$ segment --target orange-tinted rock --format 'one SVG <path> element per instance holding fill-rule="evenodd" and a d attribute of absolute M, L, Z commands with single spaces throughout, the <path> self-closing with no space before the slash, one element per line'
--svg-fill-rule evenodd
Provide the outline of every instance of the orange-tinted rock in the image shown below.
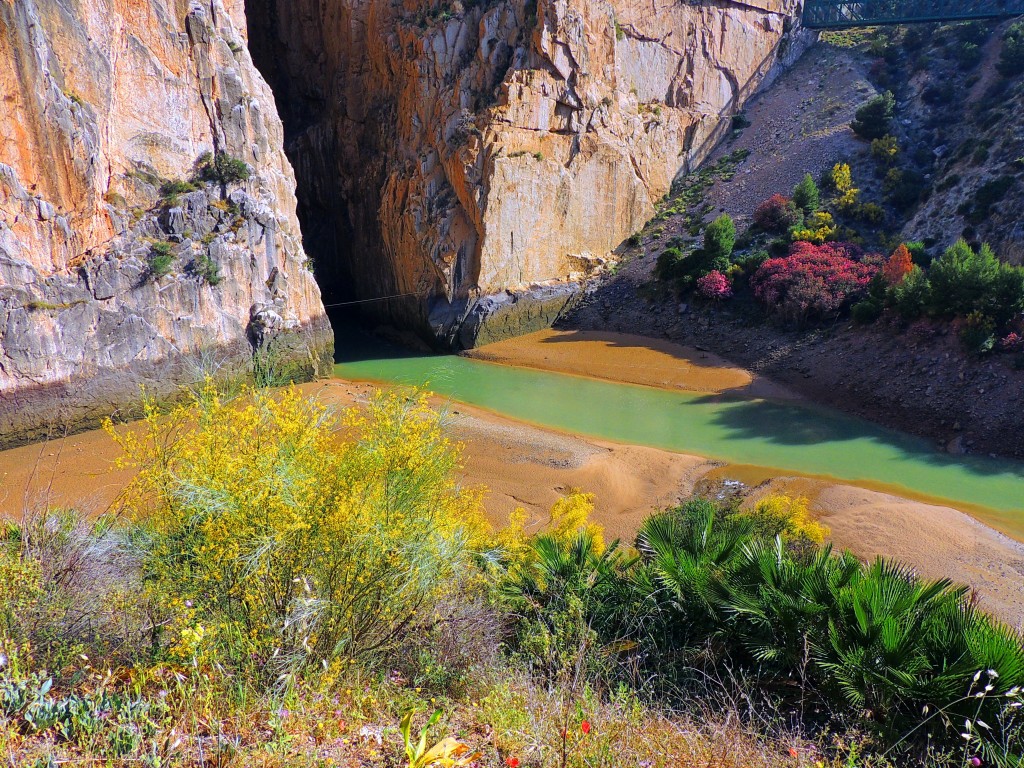
<path fill-rule="evenodd" d="M 459 329 L 485 296 L 524 297 L 538 286 L 571 285 L 603 267 L 613 250 L 650 218 L 675 177 L 705 156 L 730 117 L 768 74 L 780 55 L 790 55 L 795 0 L 748 3 L 652 3 L 648 0 L 482 0 L 438 4 L 421 0 L 249 0 L 254 55 L 275 89 L 292 136 L 288 152 L 296 164 L 309 242 L 327 276 L 342 263 L 337 279 L 353 282 L 361 299 L 410 293 L 416 297 L 371 305 L 379 313 L 457 344 L 473 343 L 475 335 Z"/>

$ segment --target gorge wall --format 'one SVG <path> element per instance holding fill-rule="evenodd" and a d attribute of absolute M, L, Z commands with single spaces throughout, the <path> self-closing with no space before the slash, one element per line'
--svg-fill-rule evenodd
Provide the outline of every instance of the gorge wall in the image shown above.
<path fill-rule="evenodd" d="M 245 16 L 241 0 L 0 0 L 0 270 L 0 439 L 23 439 L 87 424 L 138 401 L 140 384 L 159 397 L 206 375 L 233 376 L 259 362 L 286 368 L 294 376 L 309 376 L 331 365 L 333 338 L 302 243 L 295 208 L 293 171 L 282 150 L 283 132 L 272 95 L 247 52 Z M 189 179 L 203 153 L 221 153 L 247 163 L 250 178 L 168 186 L 167 181 Z"/>
<path fill-rule="evenodd" d="M 288 133 L 287 147 L 299 179 L 300 218 L 321 282 L 331 299 L 371 299 L 363 306 L 378 317 L 458 349 L 548 323 L 572 297 L 582 279 L 600 269 L 615 248 L 649 219 L 676 176 L 703 158 L 746 99 L 781 60 L 796 57 L 807 40 L 794 29 L 799 0 L 671 0 L 246 0 L 253 56 L 276 93 Z"/>
<path fill-rule="evenodd" d="M 319 288 L 333 301 L 356 299 L 375 316 L 447 347 L 467 347 L 550 323 L 624 239 L 645 224 L 676 177 L 706 156 L 743 102 L 782 61 L 796 57 L 806 41 L 794 24 L 800 0 L 258 0 L 0 0 L 0 351 L 0 440 L 24 439 L 88 424 L 139 401 L 140 384 L 159 398 L 207 375 L 226 378 L 272 364 L 297 379 L 329 370 L 333 340 Z M 208 164 L 216 156 L 230 161 L 227 176 Z"/>

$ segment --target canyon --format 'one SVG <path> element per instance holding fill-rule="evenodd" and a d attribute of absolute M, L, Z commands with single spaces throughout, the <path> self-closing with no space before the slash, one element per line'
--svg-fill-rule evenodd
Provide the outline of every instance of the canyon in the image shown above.
<path fill-rule="evenodd" d="M 617 247 L 648 220 L 676 177 L 706 156 L 746 98 L 808 42 L 795 23 L 795 0 L 768 0 L 761 6 L 729 2 L 651 6 L 638 0 L 510 0 L 452 3 L 315 0 L 91 0 L 69 4 L 46 0 L 0 1 L 0 78 L 5 94 L 0 133 L 0 433 L 10 442 L 87 426 L 138 401 L 140 386 L 159 398 L 206 376 L 228 380 L 260 367 L 297 380 L 319 375 L 331 360 L 333 337 L 322 301 L 360 301 L 370 314 L 448 349 L 469 347 L 548 324 L 578 296 L 581 283 L 610 264 Z M 241 178 L 203 177 L 203 158 L 245 163 Z"/>
<path fill-rule="evenodd" d="M 363 300 L 366 312 L 447 348 L 466 348 L 547 325 L 577 296 L 580 283 L 609 264 L 611 252 L 646 223 L 676 177 L 701 161 L 728 128 L 730 118 L 781 63 L 797 57 L 809 39 L 796 26 L 797 3 L 789 0 L 652 4 L 638 0 L 480 0 L 473 2 L 290 0 L 247 0 L 253 58 L 276 92 L 287 131 L 287 149 L 299 177 L 300 219 L 323 286 L 333 300 Z"/>

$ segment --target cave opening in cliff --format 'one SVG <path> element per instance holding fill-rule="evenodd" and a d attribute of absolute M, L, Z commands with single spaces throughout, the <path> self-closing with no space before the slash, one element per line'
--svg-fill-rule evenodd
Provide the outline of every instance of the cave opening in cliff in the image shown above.
<path fill-rule="evenodd" d="M 245 0 L 250 52 L 254 63 L 273 91 L 278 112 L 284 126 L 285 150 L 296 176 L 297 211 L 306 252 L 312 260 L 324 303 L 334 315 L 344 315 L 351 302 L 364 298 L 357 295 L 351 267 L 355 236 L 345 201 L 337 194 L 338 174 L 334 141 L 324 117 L 328 110 L 326 87 L 317 77 L 321 56 L 322 29 L 309 27 L 309 19 L 317 19 L 318 0 Z"/>

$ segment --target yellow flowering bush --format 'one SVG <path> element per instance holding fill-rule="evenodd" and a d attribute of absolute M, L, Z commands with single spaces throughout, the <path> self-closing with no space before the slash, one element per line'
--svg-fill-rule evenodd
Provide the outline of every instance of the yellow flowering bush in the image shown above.
<path fill-rule="evenodd" d="M 758 501 L 752 510 L 745 513 L 753 519 L 757 528 L 762 532 L 772 536 L 781 534 L 792 538 L 808 540 L 816 544 L 823 544 L 829 532 L 828 528 L 815 520 L 809 510 L 809 500 L 803 497 L 793 497 L 783 494 L 772 494 Z"/>
<path fill-rule="evenodd" d="M 461 449 L 443 435 L 440 415 L 431 409 L 424 394 L 379 393 L 367 407 L 334 418 L 323 405 L 291 388 L 280 393 L 249 392 L 229 401 L 209 385 L 188 403 L 164 414 L 147 402 L 143 429 L 125 432 L 109 430 L 125 451 L 121 464 L 138 470 L 123 502 L 135 522 L 147 585 L 172 615 L 174 655 L 187 655 L 215 637 L 235 661 L 266 666 L 268 672 L 285 673 L 389 650 L 407 634 L 436 619 L 435 604 L 472 578 L 474 554 L 490 543 L 479 492 L 460 488 L 454 480 Z"/>
<path fill-rule="evenodd" d="M 853 186 L 852 173 L 849 164 L 843 163 L 836 163 L 829 174 L 829 180 L 835 192 L 835 203 L 839 208 L 844 210 L 851 209 L 857 202 L 860 190 Z"/>
<path fill-rule="evenodd" d="M 806 217 L 803 227 L 794 228 L 790 233 L 791 240 L 795 242 L 809 242 L 819 245 L 834 237 L 837 231 L 832 215 L 828 212 L 820 211 L 811 214 Z"/>
<path fill-rule="evenodd" d="M 603 527 L 590 521 L 590 515 L 594 512 L 596 498 L 595 494 L 583 492 L 575 488 L 570 488 L 567 494 L 555 502 L 551 510 L 551 534 L 562 543 L 567 543 L 574 539 L 580 531 L 585 531 L 593 537 L 593 550 L 600 555 L 606 548 L 603 536 Z"/>

